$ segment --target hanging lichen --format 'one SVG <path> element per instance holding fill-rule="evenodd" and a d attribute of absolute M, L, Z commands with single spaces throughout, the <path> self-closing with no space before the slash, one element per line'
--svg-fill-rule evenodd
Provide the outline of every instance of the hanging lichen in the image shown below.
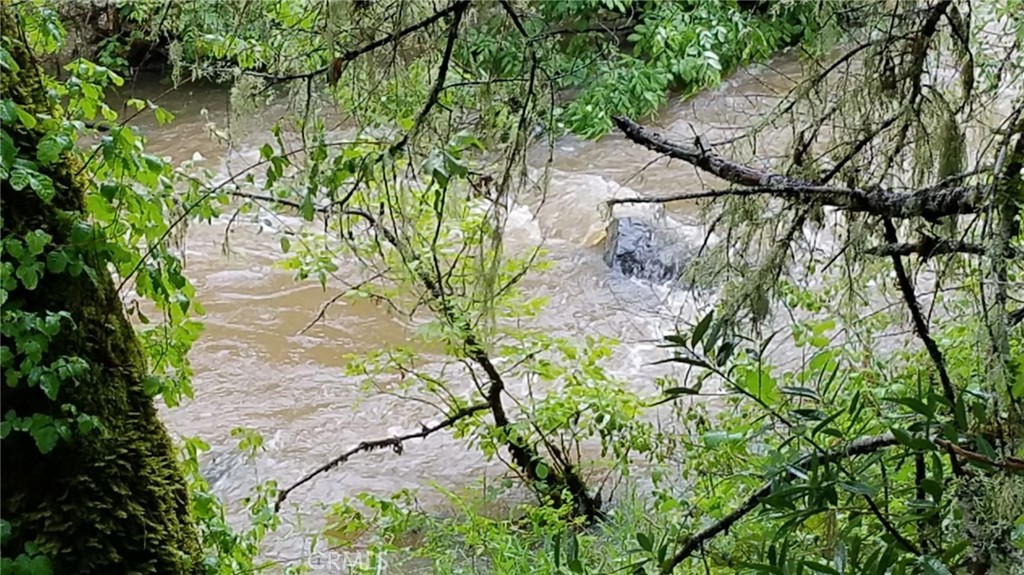
<path fill-rule="evenodd" d="M 939 181 L 964 172 L 967 158 L 966 137 L 959 121 L 954 112 L 947 107 L 943 114 L 940 123 L 938 138 L 940 149 L 938 157 L 936 179 Z"/>
<path fill-rule="evenodd" d="M 961 481 L 956 490 L 959 505 L 964 516 L 963 527 L 965 536 L 971 541 L 978 562 L 989 565 L 989 572 L 993 575 L 1021 575 L 1024 571 L 1024 532 L 1019 528 L 1024 517 L 1024 476 L 1004 474 L 991 476 L 981 475 Z"/>

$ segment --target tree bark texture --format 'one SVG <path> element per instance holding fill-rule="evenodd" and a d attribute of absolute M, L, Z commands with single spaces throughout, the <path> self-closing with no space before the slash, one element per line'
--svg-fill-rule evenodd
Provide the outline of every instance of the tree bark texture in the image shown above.
<path fill-rule="evenodd" d="M 67 405 L 98 419 L 103 428 L 86 432 L 75 429 L 48 453 L 42 453 L 29 433 L 11 432 L 2 442 L 2 518 L 11 524 L 11 532 L 2 549 L 5 557 L 17 556 L 28 542 L 37 543 L 40 551 L 51 558 L 55 573 L 96 574 L 136 573 L 141 574 L 202 573 L 201 546 L 191 515 L 188 491 L 171 440 L 142 384 L 148 370 L 140 342 L 126 316 L 103 254 L 103 237 L 98 229 L 86 235 L 92 240 L 72 245 L 72 230 L 88 226 L 79 164 L 69 155 L 38 171 L 53 179 L 56 195 L 46 202 L 29 187 L 17 191 L 6 179 L 2 184 L 2 237 L 23 238 L 33 230 L 43 230 L 54 238 L 41 257 L 57 246 L 76 251 L 95 274 L 44 273 L 34 290 L 19 285 L 4 303 L 4 312 L 19 310 L 44 316 L 49 312 L 67 312 L 73 322 L 65 320 L 42 357 L 44 363 L 61 356 L 83 358 L 89 369 L 74 381 L 63 382 L 56 400 L 49 399 L 38 386 L 29 386 L 23 377 L 6 378 L 2 390 L 2 411 L 23 417 L 38 413 L 64 419 Z M 3 43 L 21 69 L 16 74 L 3 73 L 3 95 L 28 112 L 46 110 L 38 68 L 24 43 L 19 23 L 7 6 L 1 11 Z M 15 143 L 18 157 L 33 160 L 42 134 L 38 128 L 3 126 Z M 24 357 L 14 341 L 4 341 L 19 363 Z"/>

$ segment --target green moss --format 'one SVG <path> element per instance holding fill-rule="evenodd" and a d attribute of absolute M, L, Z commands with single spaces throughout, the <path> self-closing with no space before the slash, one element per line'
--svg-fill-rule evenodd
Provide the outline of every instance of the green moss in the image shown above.
<path fill-rule="evenodd" d="M 65 416 L 62 403 L 99 419 L 104 431 L 75 432 L 48 454 L 41 453 L 27 433 L 12 433 L 2 441 L 2 517 L 11 524 L 11 535 L 3 549 L 4 556 L 16 555 L 31 541 L 53 559 L 55 573 L 98 574 L 121 573 L 202 573 L 201 550 L 190 512 L 188 494 L 171 440 L 141 382 L 147 373 L 144 357 L 132 326 L 126 318 L 101 249 L 102 239 L 98 233 L 91 242 L 71 244 L 71 229 L 84 224 L 84 182 L 79 179 L 80 166 L 67 158 L 47 168 L 45 174 L 53 179 L 57 194 L 47 203 L 30 189 L 16 190 L 5 180 L 2 185 L 3 237 L 21 237 L 39 228 L 54 236 L 52 245 L 75 249 L 96 273 L 92 278 L 87 274 L 45 273 L 35 290 L 15 289 L 3 307 L 39 314 L 66 310 L 74 321 L 52 339 L 44 362 L 62 356 L 78 356 L 90 364 L 88 373 L 74 382 L 65 382 L 55 403 L 21 380 L 15 387 L 2 386 L 3 412 L 12 410 L 20 416 L 42 413 L 57 418 Z M 3 10 L 4 45 L 22 68 L 18 74 L 4 76 L 3 93 L 25 109 L 38 111 L 42 97 L 38 74 L 18 36 L 18 29 L 7 9 Z M 23 157 L 31 158 L 43 133 L 33 130 L 6 127 Z"/>

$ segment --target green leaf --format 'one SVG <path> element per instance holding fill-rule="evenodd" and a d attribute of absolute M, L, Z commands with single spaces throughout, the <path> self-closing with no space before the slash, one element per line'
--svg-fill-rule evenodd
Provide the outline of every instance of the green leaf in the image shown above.
<path fill-rule="evenodd" d="M 848 482 L 842 481 L 838 483 L 840 487 L 849 492 L 860 495 L 872 496 L 877 492 L 876 488 L 867 484 L 860 482 Z"/>
<path fill-rule="evenodd" d="M 825 333 L 834 329 L 836 325 L 834 319 L 827 319 L 823 321 L 816 323 L 811 326 L 812 333 L 816 335 L 821 335 Z"/>
<path fill-rule="evenodd" d="M 313 221 L 315 214 L 315 206 L 311 195 L 306 195 L 303 200 L 300 207 L 301 216 L 307 221 Z"/>
<path fill-rule="evenodd" d="M 153 111 L 158 124 L 165 125 L 173 121 L 175 117 L 173 113 L 162 107 L 155 107 Z"/>
<path fill-rule="evenodd" d="M 951 571 L 938 559 L 929 555 L 923 555 L 918 558 L 918 562 L 923 569 L 923 571 L 929 575 L 952 575 Z"/>
<path fill-rule="evenodd" d="M 705 315 L 695 327 L 692 333 L 690 340 L 691 346 L 695 346 L 697 342 L 701 341 L 711 324 L 714 314 L 713 308 L 709 313 Z"/>
<path fill-rule="evenodd" d="M 651 552 L 653 548 L 653 541 L 649 534 L 640 532 L 636 532 L 636 537 L 638 544 L 640 548 L 646 551 Z"/>
<path fill-rule="evenodd" d="M 715 357 L 715 362 L 719 367 L 723 367 L 732 355 L 736 348 L 736 343 L 731 341 L 724 341 L 720 347 Z"/>
<path fill-rule="evenodd" d="M 29 186 L 31 182 L 27 171 L 22 169 L 14 169 L 9 176 L 9 182 L 13 189 L 20 191 Z"/>
<path fill-rule="evenodd" d="M 71 144 L 70 138 L 66 134 L 59 132 L 49 132 L 39 142 L 37 150 L 37 159 L 45 165 L 53 164 L 60 156 Z"/>
<path fill-rule="evenodd" d="M 33 257 L 42 253 L 48 243 L 49 244 L 52 239 L 51 235 L 41 230 L 34 230 L 33 232 L 26 234 L 25 239 L 26 246 L 28 251 L 28 255 Z"/>
<path fill-rule="evenodd" d="M 882 400 L 892 403 L 898 404 L 907 407 L 913 411 L 930 419 L 934 417 L 934 408 L 919 399 L 910 397 L 887 397 Z"/>
<path fill-rule="evenodd" d="M 1000 458 L 995 449 L 985 438 L 979 435 L 975 439 L 976 450 L 981 454 L 994 461 L 1000 459 Z"/>
<path fill-rule="evenodd" d="M 44 555 L 35 555 L 28 563 L 25 573 L 28 575 L 52 575 L 53 572 L 50 558 Z"/>
<path fill-rule="evenodd" d="M 17 118 L 17 106 L 13 100 L 4 98 L 0 103 L 0 122 L 7 124 L 14 122 Z"/>
<path fill-rule="evenodd" d="M 161 381 L 157 376 L 149 375 L 143 378 L 143 390 L 146 395 L 150 397 L 155 397 L 160 391 L 163 386 Z"/>
<path fill-rule="evenodd" d="M 678 354 L 670 358 L 654 362 L 654 365 L 669 363 L 681 363 L 697 367 L 708 369 L 710 365 L 701 359 L 686 355 Z"/>
<path fill-rule="evenodd" d="M 537 478 L 543 480 L 547 478 L 549 474 L 549 469 L 547 465 L 543 462 L 539 462 L 536 467 L 536 474 Z"/>
<path fill-rule="evenodd" d="M 944 488 L 942 483 L 930 477 L 924 479 L 921 483 L 921 488 L 936 501 L 941 500 Z"/>
<path fill-rule="evenodd" d="M 34 264 L 22 264 L 17 267 L 16 276 L 20 279 L 23 286 L 29 290 L 33 290 L 37 287 L 39 279 L 39 274 Z"/>
<path fill-rule="evenodd" d="M 39 386 L 50 400 L 56 400 L 60 387 L 60 381 L 56 374 L 52 371 L 46 371 L 39 376 Z"/>
<path fill-rule="evenodd" d="M 744 440 L 743 434 L 739 433 L 730 433 L 722 431 L 714 431 L 703 434 L 703 443 L 709 448 L 713 448 L 730 444 L 738 444 Z"/>
<path fill-rule="evenodd" d="M 16 113 L 20 122 L 21 122 L 23 126 L 30 129 L 34 127 L 37 123 L 35 116 L 27 112 L 18 106 L 16 109 Z"/>
<path fill-rule="evenodd" d="M 803 387 L 784 386 L 780 388 L 781 392 L 788 395 L 793 395 L 803 397 L 817 402 L 821 400 L 820 396 L 814 389 Z"/>
<path fill-rule="evenodd" d="M 677 334 L 664 335 L 663 339 L 671 345 L 664 345 L 659 347 L 686 347 L 688 342 L 685 338 Z"/>
<path fill-rule="evenodd" d="M 830 342 L 829 338 L 823 335 L 815 335 L 810 338 L 809 343 L 814 347 L 820 349 L 824 348 L 828 346 Z"/>
<path fill-rule="evenodd" d="M 46 454 L 52 451 L 59 439 L 59 433 L 49 417 L 46 417 L 44 423 L 42 419 L 36 419 L 33 423 L 30 433 L 41 453 Z"/>
<path fill-rule="evenodd" d="M 916 451 L 928 451 L 936 449 L 935 445 L 926 439 L 914 436 L 905 430 L 894 427 L 890 429 L 897 441 L 906 446 Z"/>
<path fill-rule="evenodd" d="M 765 370 L 749 370 L 744 379 L 737 382 L 748 393 L 766 404 L 771 405 L 778 399 L 779 393 L 778 387 L 773 377 Z"/>
<path fill-rule="evenodd" d="M 12 238 L 4 241 L 4 249 L 9 255 L 18 260 L 24 259 L 25 253 L 25 246 L 18 238 Z"/>
<path fill-rule="evenodd" d="M 48 271 L 55 274 L 63 272 L 67 265 L 68 261 L 66 254 L 61 250 L 56 250 L 50 252 L 47 256 L 46 266 Z"/>
<path fill-rule="evenodd" d="M 281 236 L 280 241 L 280 245 L 283 253 L 288 253 L 290 250 L 290 239 L 285 236 Z"/>
<path fill-rule="evenodd" d="M 692 395 L 695 395 L 700 393 L 698 389 L 686 387 L 671 387 L 663 390 L 663 393 L 667 396 Z"/>

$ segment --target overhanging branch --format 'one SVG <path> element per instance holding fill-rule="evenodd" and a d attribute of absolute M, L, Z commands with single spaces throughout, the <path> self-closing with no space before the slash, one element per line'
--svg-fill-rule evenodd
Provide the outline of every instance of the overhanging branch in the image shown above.
<path fill-rule="evenodd" d="M 962 241 L 942 240 L 931 237 L 927 237 L 918 242 L 891 243 L 867 248 L 864 253 L 877 256 L 905 256 L 916 255 L 923 259 L 927 259 L 940 255 L 959 253 L 975 255 L 985 255 L 985 248 L 981 245 Z"/>
<path fill-rule="evenodd" d="M 932 219 L 948 216 L 977 213 L 983 205 L 983 189 L 975 186 L 943 187 L 927 188 L 908 193 L 881 188 L 865 189 L 820 185 L 731 161 L 701 146 L 673 142 L 627 118 L 615 116 L 613 120 L 626 137 L 631 141 L 655 152 L 684 161 L 708 173 L 743 188 L 708 193 L 713 195 L 681 195 L 667 201 L 736 195 L 749 195 L 762 194 L 806 201 L 850 211 L 866 212 L 885 217 L 896 218 L 922 217 Z M 614 203 L 626 203 L 635 200 L 621 199 Z"/>
<path fill-rule="evenodd" d="M 405 441 L 415 439 L 424 438 L 440 430 L 448 428 L 463 419 L 478 412 L 487 410 L 490 406 L 486 403 L 479 403 L 459 409 L 451 414 L 444 420 L 432 426 L 423 426 L 419 431 L 386 438 L 364 441 L 328 462 L 322 465 L 288 487 L 279 492 L 275 505 L 275 511 L 279 511 L 281 506 L 291 492 L 318 476 L 331 470 L 345 462 L 354 455 L 361 452 L 369 452 L 381 449 L 390 448 L 397 454 L 402 454 Z"/>

